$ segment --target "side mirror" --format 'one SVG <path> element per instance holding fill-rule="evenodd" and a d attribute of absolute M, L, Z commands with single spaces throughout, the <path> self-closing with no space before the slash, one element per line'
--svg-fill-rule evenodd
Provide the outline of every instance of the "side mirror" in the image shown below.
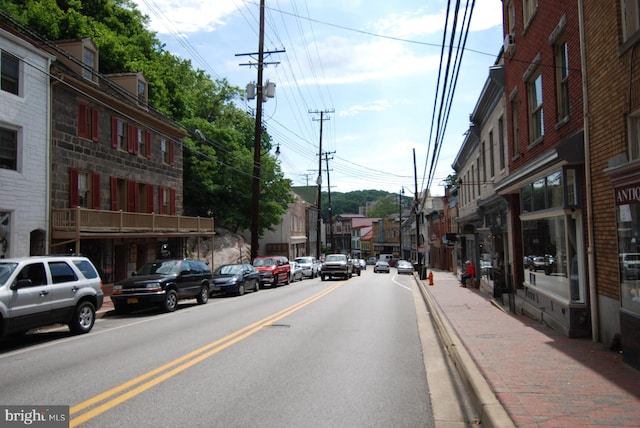
<path fill-rule="evenodd" d="M 16 282 L 17 283 L 12 284 L 10 288 L 13 290 L 17 290 L 21 288 L 30 287 L 33 285 L 32 280 L 27 278 L 28 279 L 21 279 Z"/>

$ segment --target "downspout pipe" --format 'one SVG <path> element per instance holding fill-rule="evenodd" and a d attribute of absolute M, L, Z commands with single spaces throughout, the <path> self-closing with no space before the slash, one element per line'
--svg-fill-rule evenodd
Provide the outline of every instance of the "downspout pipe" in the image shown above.
<path fill-rule="evenodd" d="M 596 284 L 596 277 L 594 247 L 593 214 L 593 197 L 590 189 L 592 188 L 591 175 L 591 166 L 589 122 L 589 109 L 587 89 L 587 85 L 588 79 L 587 75 L 584 21 L 584 7 L 583 0 L 579 0 L 578 4 L 581 62 L 583 105 L 583 114 L 585 165 L 586 197 L 587 227 L 588 242 L 587 249 L 587 258 L 590 306 L 591 317 L 592 339 L 595 343 L 600 341 L 599 316 L 598 298 Z"/>

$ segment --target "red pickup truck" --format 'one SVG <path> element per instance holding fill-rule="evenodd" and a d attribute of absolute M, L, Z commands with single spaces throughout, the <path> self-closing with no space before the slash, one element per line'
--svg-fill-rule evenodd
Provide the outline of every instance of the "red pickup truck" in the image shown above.
<path fill-rule="evenodd" d="M 286 285 L 290 283 L 290 265 L 287 257 L 281 256 L 266 256 L 262 257 L 256 257 L 253 261 L 253 265 L 260 274 L 260 281 L 261 285 L 267 285 L 275 287 L 279 284 L 282 283 Z"/>

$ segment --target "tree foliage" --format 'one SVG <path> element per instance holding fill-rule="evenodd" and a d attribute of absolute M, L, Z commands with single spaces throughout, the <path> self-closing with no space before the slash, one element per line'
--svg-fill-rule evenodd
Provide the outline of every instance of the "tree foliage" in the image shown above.
<path fill-rule="evenodd" d="M 241 94 L 240 89 L 232 86 L 224 79 L 214 80 L 204 72 L 193 68 L 191 62 L 168 52 L 153 32 L 148 31 L 149 18 L 141 13 L 131 0 L 0 0 L 0 14 L 20 23 L 31 37 L 52 41 L 85 37 L 91 38 L 99 49 L 101 74 L 143 71 L 148 83 L 149 104 L 183 126 L 189 135 L 184 141 L 184 207 L 188 215 L 214 216 L 217 223 L 236 231 L 250 227 L 253 163 L 254 127 L 255 119 L 234 104 Z M 270 136 L 264 131 L 262 142 L 261 170 L 260 233 L 276 225 L 292 200 L 290 180 L 286 180 L 275 158 L 268 153 L 271 148 Z"/>

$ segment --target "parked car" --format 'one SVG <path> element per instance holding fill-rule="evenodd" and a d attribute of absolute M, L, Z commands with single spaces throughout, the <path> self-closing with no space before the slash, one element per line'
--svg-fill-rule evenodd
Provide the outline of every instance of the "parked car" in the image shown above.
<path fill-rule="evenodd" d="M 221 292 L 227 294 L 236 294 L 240 296 L 244 295 L 246 290 L 259 291 L 260 285 L 260 274 L 251 264 L 245 263 L 229 264 L 220 266 L 214 270 L 212 283 L 211 292 Z"/>
<path fill-rule="evenodd" d="M 361 270 L 366 270 L 367 266 L 367 264 L 365 260 L 363 259 L 358 259 L 358 262 L 360 266 Z"/>
<path fill-rule="evenodd" d="M 396 266 L 398 274 L 413 274 L 414 269 L 413 265 L 409 262 L 404 260 L 399 260 L 401 261 L 398 261 Z"/>
<path fill-rule="evenodd" d="M 102 281 L 96 269 L 89 259 L 79 256 L 42 256 L 40 257 L 29 257 L 0 259 L 0 335 L 15 334 L 23 334 L 31 329 L 57 323 L 66 324 L 73 333 L 80 334 L 89 332 L 94 325 L 96 312 L 103 304 L 104 295 L 101 289 Z"/>
<path fill-rule="evenodd" d="M 340 277 L 344 279 L 350 278 L 353 274 L 353 265 L 345 254 L 330 254 L 326 256 L 321 268 L 321 272 L 320 274 L 322 282 L 327 278 Z"/>
<path fill-rule="evenodd" d="M 624 279 L 640 279 L 640 253 L 622 253 L 619 255 L 622 274 Z"/>
<path fill-rule="evenodd" d="M 113 302 L 115 311 L 119 313 L 126 313 L 137 307 L 158 305 L 167 312 L 176 311 L 179 300 L 184 299 L 196 298 L 199 304 L 206 304 L 209 298 L 212 273 L 210 269 L 204 262 L 194 259 L 161 259 L 144 264 L 138 271 L 133 273 L 132 277 L 115 282 L 111 298 Z"/>
<path fill-rule="evenodd" d="M 358 259 L 351 259 L 350 261 L 353 267 L 352 270 L 353 274 L 357 274 L 359 277 L 361 274 L 361 267 Z"/>
<path fill-rule="evenodd" d="M 295 261 L 291 261 L 293 262 L 290 262 L 290 282 L 294 282 L 298 280 L 302 281 L 304 277 L 303 269 L 301 265 Z"/>
<path fill-rule="evenodd" d="M 260 285 L 267 285 L 275 287 L 279 284 L 289 284 L 290 280 L 290 267 L 289 260 L 283 256 L 265 256 L 261 257 L 256 257 L 253 261 L 253 265 L 260 274 Z"/>
<path fill-rule="evenodd" d="M 531 261 L 529 267 L 529 271 L 534 271 L 543 270 L 546 275 L 550 275 L 554 268 L 554 261 L 555 261 L 553 257 L 549 255 L 543 256 L 535 256 Z"/>
<path fill-rule="evenodd" d="M 378 260 L 374 266 L 374 273 L 382 272 L 389 273 L 390 271 L 390 267 L 388 262 L 382 260 Z"/>
<path fill-rule="evenodd" d="M 301 256 L 303 257 L 298 257 L 293 260 L 302 267 L 304 277 L 313 278 L 317 277 L 318 273 L 318 264 L 315 257 L 309 256 Z"/>
<path fill-rule="evenodd" d="M 376 257 L 370 257 L 368 258 L 366 263 L 369 265 L 375 265 L 376 261 L 377 261 Z"/>

